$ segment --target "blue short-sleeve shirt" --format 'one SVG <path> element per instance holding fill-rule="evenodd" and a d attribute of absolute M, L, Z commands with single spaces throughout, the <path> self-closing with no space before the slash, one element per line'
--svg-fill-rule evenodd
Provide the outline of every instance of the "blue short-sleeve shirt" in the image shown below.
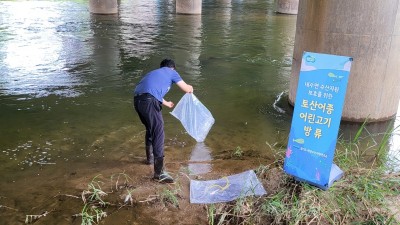
<path fill-rule="evenodd" d="M 137 94 L 148 93 L 154 96 L 158 101 L 162 102 L 164 97 L 170 89 L 172 84 L 181 81 L 182 79 L 178 73 L 174 70 L 168 67 L 163 67 L 152 71 L 145 75 L 142 79 L 137 85 L 134 91 L 135 96 Z"/>

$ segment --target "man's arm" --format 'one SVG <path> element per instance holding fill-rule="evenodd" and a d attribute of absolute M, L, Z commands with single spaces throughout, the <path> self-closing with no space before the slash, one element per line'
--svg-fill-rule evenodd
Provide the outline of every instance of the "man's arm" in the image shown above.
<path fill-rule="evenodd" d="M 181 90 L 187 93 L 191 93 L 193 92 L 193 88 L 192 86 L 187 84 L 182 80 L 176 83 Z M 171 101 L 166 101 L 164 98 L 162 104 L 170 108 L 174 107 L 174 103 Z"/>
<path fill-rule="evenodd" d="M 182 80 L 176 83 L 179 88 L 183 91 L 187 93 L 192 93 L 193 91 L 193 87 L 190 85 L 189 85 Z"/>

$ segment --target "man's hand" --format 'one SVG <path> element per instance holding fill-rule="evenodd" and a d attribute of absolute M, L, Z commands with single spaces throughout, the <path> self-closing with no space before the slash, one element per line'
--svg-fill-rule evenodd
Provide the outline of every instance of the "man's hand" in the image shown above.
<path fill-rule="evenodd" d="M 194 86 L 188 85 L 187 89 L 187 93 L 193 93 L 193 87 Z"/>
<path fill-rule="evenodd" d="M 169 101 L 163 100 L 163 105 L 164 105 L 169 108 L 173 108 L 174 107 L 174 103 L 171 101 Z"/>

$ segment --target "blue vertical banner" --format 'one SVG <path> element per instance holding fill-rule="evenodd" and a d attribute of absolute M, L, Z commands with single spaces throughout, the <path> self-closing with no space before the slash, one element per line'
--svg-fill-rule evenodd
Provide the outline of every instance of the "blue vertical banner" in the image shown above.
<path fill-rule="evenodd" d="M 300 180 L 305 181 L 320 188 L 325 190 L 332 184 L 334 177 L 341 171 L 333 162 L 339 128 L 350 71 L 352 61 L 351 57 L 308 52 L 304 52 L 302 59 L 294 110 L 284 165 L 285 172 Z"/>

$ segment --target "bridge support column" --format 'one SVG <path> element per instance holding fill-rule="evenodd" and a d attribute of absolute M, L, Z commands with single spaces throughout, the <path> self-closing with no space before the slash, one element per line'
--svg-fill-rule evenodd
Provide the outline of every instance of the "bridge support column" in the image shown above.
<path fill-rule="evenodd" d="M 91 13 L 98 14 L 117 14 L 118 12 L 118 4 L 117 0 L 89 0 L 89 10 Z"/>
<path fill-rule="evenodd" d="M 399 105 L 400 91 L 400 0 L 387 0 L 383 1 L 369 0 L 300 0 L 297 21 L 289 95 L 289 100 L 292 105 L 295 101 L 299 73 L 303 51 L 342 55 L 353 57 L 353 61 L 343 110 L 342 119 L 348 121 L 361 122 L 368 118 L 368 121 L 382 121 L 391 119 L 395 116 Z"/>
<path fill-rule="evenodd" d="M 179 14 L 201 14 L 202 12 L 202 0 L 176 0 L 176 13 Z"/>
<path fill-rule="evenodd" d="M 276 0 L 276 12 L 284 14 L 294 14 L 292 15 L 298 14 L 298 10 L 299 0 Z"/>

